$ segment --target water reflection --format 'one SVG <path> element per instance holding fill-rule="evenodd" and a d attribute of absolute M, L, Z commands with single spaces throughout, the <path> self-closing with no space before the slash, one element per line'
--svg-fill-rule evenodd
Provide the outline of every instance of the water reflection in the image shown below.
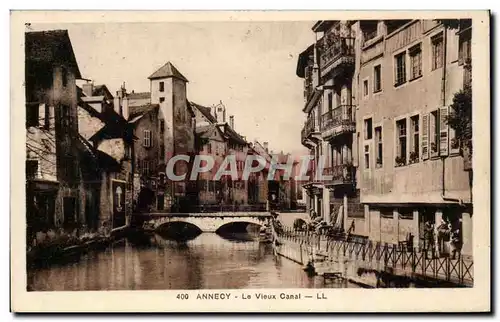
<path fill-rule="evenodd" d="M 254 235 L 246 233 L 223 237 L 212 233 L 204 233 L 192 240 L 181 242 L 172 241 L 157 235 L 120 241 L 104 251 L 83 256 L 78 262 L 31 271 L 28 274 L 29 289 L 41 291 L 60 290 L 149 290 L 172 289 L 212 289 L 267 288 L 313 288 L 324 287 L 321 278 L 309 278 L 302 270 L 301 266 L 283 258 L 274 256 L 271 245 L 259 243 Z M 339 284 L 329 284 L 328 287 L 343 287 Z"/>

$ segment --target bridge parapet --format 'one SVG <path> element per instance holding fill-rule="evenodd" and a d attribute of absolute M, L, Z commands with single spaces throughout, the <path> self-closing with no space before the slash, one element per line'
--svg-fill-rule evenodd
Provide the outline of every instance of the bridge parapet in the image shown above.
<path fill-rule="evenodd" d="M 270 212 L 218 212 L 212 213 L 155 213 L 133 214 L 136 218 L 139 217 L 142 221 L 151 224 L 155 230 L 162 225 L 174 222 L 183 222 L 197 226 L 202 232 L 216 232 L 221 227 L 225 225 L 238 222 L 242 222 L 259 225 L 261 226 L 269 222 L 273 216 Z"/>

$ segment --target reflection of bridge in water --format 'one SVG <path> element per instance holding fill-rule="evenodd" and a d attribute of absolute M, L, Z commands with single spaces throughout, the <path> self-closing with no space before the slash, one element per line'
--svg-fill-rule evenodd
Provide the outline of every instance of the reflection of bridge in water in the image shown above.
<path fill-rule="evenodd" d="M 202 232 L 216 232 L 227 229 L 233 228 L 238 231 L 240 231 L 248 225 L 255 225 L 262 226 L 266 224 L 269 224 L 272 217 L 272 214 L 268 212 L 216 212 L 212 213 L 156 213 L 134 214 L 133 217 L 133 222 L 147 223 L 152 229 L 157 230 L 163 226 L 175 223 L 182 223 L 195 226 Z"/>

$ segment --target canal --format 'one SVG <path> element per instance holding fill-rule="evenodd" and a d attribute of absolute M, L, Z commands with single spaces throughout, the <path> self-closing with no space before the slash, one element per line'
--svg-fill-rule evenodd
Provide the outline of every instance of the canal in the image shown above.
<path fill-rule="evenodd" d="M 223 237 L 213 233 L 204 233 L 187 242 L 171 241 L 157 235 L 150 235 L 139 240 L 125 239 L 117 241 L 107 249 L 83 255 L 79 259 L 42 268 L 28 270 L 28 290 L 33 291 L 121 290 L 209 289 L 281 288 L 324 288 L 323 278 L 319 277 L 308 277 L 300 265 L 279 256 L 274 256 L 272 245 L 259 243 L 257 236 L 247 233 L 227 235 Z M 343 281 L 336 283 L 328 283 L 328 288 L 356 287 Z"/>

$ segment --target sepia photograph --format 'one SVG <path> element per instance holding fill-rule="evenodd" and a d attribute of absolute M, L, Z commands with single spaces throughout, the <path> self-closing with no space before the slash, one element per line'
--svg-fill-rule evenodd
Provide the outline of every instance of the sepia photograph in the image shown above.
<path fill-rule="evenodd" d="M 23 262 L 11 275 L 25 280 L 21 291 L 31 297 L 62 294 L 104 294 L 108 291 L 176 291 L 170 296 L 178 302 L 224 300 L 226 308 L 233 301 L 260 301 L 257 305 L 269 307 L 272 301 L 283 301 L 292 308 L 314 301 L 326 307 L 347 292 L 377 295 L 378 289 L 470 292 L 478 287 L 478 268 L 489 282 L 489 138 L 476 137 L 476 131 L 489 130 L 489 88 L 482 88 L 482 102 L 476 96 L 482 83 L 489 84 L 488 61 L 477 60 L 480 51 L 489 52 L 487 11 L 437 15 L 405 14 L 320 14 L 294 19 L 199 19 L 67 22 L 63 19 L 30 19 L 18 11 L 21 65 L 18 70 L 19 93 L 12 136 L 16 138 L 18 202 L 15 214 L 20 253 L 12 254 L 11 260 Z M 471 76 L 478 63 L 484 80 Z"/>

